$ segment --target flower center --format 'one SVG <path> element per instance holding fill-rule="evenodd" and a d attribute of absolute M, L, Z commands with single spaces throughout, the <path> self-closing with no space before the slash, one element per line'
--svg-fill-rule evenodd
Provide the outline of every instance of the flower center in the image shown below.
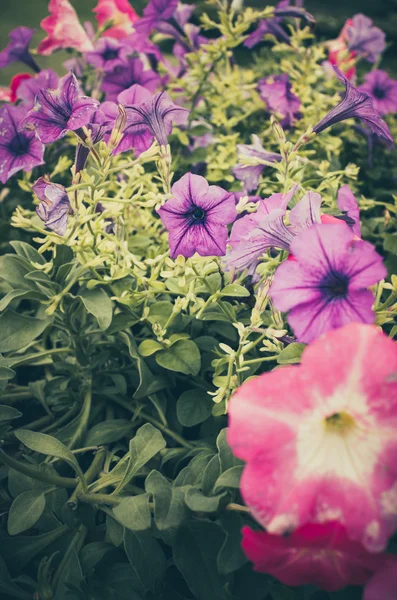
<path fill-rule="evenodd" d="M 194 220 L 197 221 L 203 222 L 203 221 L 205 217 L 205 211 L 200 207 L 195 207 L 191 214 Z"/>
<path fill-rule="evenodd" d="M 18 133 L 13 139 L 10 143 L 8 147 L 9 151 L 15 156 L 22 156 L 28 153 L 30 146 L 31 140 L 26 136 L 22 133 Z"/>
<path fill-rule="evenodd" d="M 344 435 L 351 431 L 355 426 L 355 421 L 347 412 L 341 411 L 342 412 L 335 413 L 325 418 L 325 423 L 326 431 L 329 432 L 338 433 Z"/>
<path fill-rule="evenodd" d="M 107 61 L 108 60 L 112 60 L 118 58 L 119 52 L 119 51 L 115 49 L 107 48 L 103 54 L 103 59 Z"/>
<path fill-rule="evenodd" d="M 330 300 L 340 298 L 346 298 L 348 290 L 349 280 L 348 276 L 343 273 L 333 272 L 329 272 L 320 285 L 321 290 L 322 290 L 325 297 Z"/>
<path fill-rule="evenodd" d="M 373 94 L 377 99 L 381 99 L 385 98 L 386 94 L 384 89 L 383 88 L 375 87 L 373 90 Z"/>

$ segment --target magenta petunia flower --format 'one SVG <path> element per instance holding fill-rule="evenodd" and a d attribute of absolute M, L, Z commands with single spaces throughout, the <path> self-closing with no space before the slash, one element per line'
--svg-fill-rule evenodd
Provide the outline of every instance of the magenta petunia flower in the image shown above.
<path fill-rule="evenodd" d="M 375 326 L 351 324 L 343 328 L 329 333 L 305 349 L 300 365 L 287 366 L 248 380 L 236 391 L 229 404 L 229 425 L 227 439 L 235 455 L 246 462 L 240 485 L 242 495 L 254 518 L 271 534 L 284 534 L 308 524 L 324 524 L 335 520 L 344 525 L 349 539 L 361 542 L 371 553 L 384 550 L 388 538 L 397 529 L 397 379 L 397 345 Z"/>
<path fill-rule="evenodd" d="M 133 86 L 127 93 L 133 95 L 133 98 L 129 98 L 127 94 L 118 96 L 119 101 L 125 105 L 127 116 L 127 123 L 124 132 L 125 137 L 130 136 L 141 137 L 142 143 L 139 149 L 148 149 L 155 138 L 161 147 L 168 144 L 168 137 L 172 130 L 172 124 L 184 124 L 188 117 L 190 111 L 173 103 L 167 92 L 161 92 L 151 96 L 147 91 L 143 92 L 142 86 Z"/>
<path fill-rule="evenodd" d="M 160 76 L 152 70 L 144 70 L 143 62 L 137 58 L 131 58 L 126 65 L 116 68 L 113 73 L 107 73 L 102 84 L 102 90 L 105 92 L 107 101 L 115 101 L 120 93 L 129 88 L 134 84 L 138 84 L 144 87 L 151 92 L 155 91 L 158 87 L 161 81 Z"/>
<path fill-rule="evenodd" d="M 294 119 L 298 118 L 301 104 L 300 99 L 291 91 L 292 85 L 287 74 L 269 76 L 259 81 L 258 86 L 261 98 L 266 102 L 268 110 L 273 113 L 279 114 L 282 118 L 282 125 L 288 127 L 292 125 Z"/>
<path fill-rule="evenodd" d="M 386 48 L 385 33 L 379 28 L 373 25 L 373 21 L 361 13 L 356 15 L 347 22 L 345 34 L 349 50 L 354 52 L 358 56 L 366 59 L 368 62 L 375 63 Z"/>
<path fill-rule="evenodd" d="M 59 82 L 59 77 L 51 68 L 46 70 L 42 70 L 36 77 L 32 77 L 22 82 L 18 87 L 16 94 L 17 98 L 22 101 L 23 106 L 28 109 L 33 108 L 37 96 L 40 91 L 50 89 L 56 89 Z"/>
<path fill-rule="evenodd" d="M 354 234 L 359 238 L 361 237 L 360 214 L 360 210 L 356 199 L 353 193 L 348 185 L 343 185 L 345 186 L 340 187 L 337 194 L 337 203 L 338 207 L 341 211 L 347 218 L 348 223 L 351 227 Z"/>
<path fill-rule="evenodd" d="M 97 22 L 100 26 L 104 26 L 107 23 L 111 22 L 112 26 L 103 33 L 103 36 L 117 39 L 121 39 L 133 33 L 133 25 L 139 18 L 137 14 L 130 4 L 128 0 L 98 0 L 98 3 L 93 11 L 96 15 Z"/>
<path fill-rule="evenodd" d="M 352 230 L 342 223 L 315 225 L 297 235 L 289 246 L 295 260 L 284 261 L 277 269 L 269 292 L 275 306 L 279 311 L 288 312 L 288 320 L 299 342 L 310 343 L 324 333 L 352 322 L 372 323 L 376 320 L 372 307 L 375 298 L 368 287 L 375 284 L 386 276 L 387 272 L 381 258 L 370 243 L 356 239 Z"/>
<path fill-rule="evenodd" d="M 255 531 L 248 527 L 242 529 L 243 536 L 242 545 L 244 551 L 247 556 L 254 564 L 254 570 L 274 576 L 283 583 L 290 586 L 313 585 L 327 591 L 336 591 L 350 585 L 364 585 L 375 571 L 386 563 L 387 555 L 368 552 L 359 542 L 350 540 L 343 525 L 335 521 L 322 524 L 306 524 L 285 537 L 260 531 Z M 376 600 L 383 600 L 383 596 L 378 596 Z"/>
<path fill-rule="evenodd" d="M 50 15 L 41 21 L 41 26 L 43 30 L 47 32 L 48 36 L 40 42 L 37 50 L 39 54 L 46 55 L 51 55 L 55 50 L 67 48 L 73 48 L 81 52 L 89 51 L 93 49 L 93 45 L 87 33 L 80 23 L 76 12 L 68 0 L 50 0 L 49 5 L 49 9 Z"/>
<path fill-rule="evenodd" d="M 383 115 L 397 112 L 397 81 L 389 77 L 388 72 L 381 70 L 373 70 L 366 74 L 364 79 L 364 83 L 357 88 L 360 91 L 368 94 L 372 100 L 373 105 L 380 115 Z"/>
<path fill-rule="evenodd" d="M 74 74 L 70 72 L 59 80 L 59 84 L 57 90 L 42 90 L 38 92 L 35 107 L 28 112 L 24 122 L 25 125 L 34 127 L 40 140 L 44 143 L 51 143 L 65 136 L 68 131 L 76 131 L 88 123 L 92 115 L 99 106 L 99 102 L 91 98 L 81 94 L 78 82 Z"/>
<path fill-rule="evenodd" d="M 396 600 L 397 596 L 397 556 L 389 556 L 389 558 L 385 564 L 380 567 L 367 584 L 364 589 L 363 600 Z"/>
<path fill-rule="evenodd" d="M 4 105 L 0 109 L 0 180 L 3 184 L 13 175 L 20 170 L 31 171 L 34 167 L 44 164 L 43 157 L 44 151 L 44 147 L 42 143 L 36 136 L 34 132 L 22 129 L 23 120 L 26 115 L 26 111 L 23 107 Z"/>
<path fill-rule="evenodd" d="M 66 233 L 68 222 L 68 215 L 73 214 L 68 195 L 65 188 L 61 185 L 53 183 L 46 177 L 40 177 L 32 187 L 33 191 L 39 199 L 40 203 L 36 210 L 37 214 L 45 224 L 47 228 L 62 236 Z"/>
<path fill-rule="evenodd" d="M 85 58 L 87 62 L 96 68 L 102 70 L 107 73 L 112 73 L 116 68 L 125 66 L 128 62 L 128 56 L 131 52 L 129 48 L 112 37 L 105 37 L 98 40 L 95 45 L 95 50 L 85 53 Z"/>
<path fill-rule="evenodd" d="M 371 129 L 371 131 L 380 137 L 393 144 L 394 142 L 387 124 L 382 120 L 379 114 L 375 109 L 372 100 L 368 94 L 355 88 L 338 67 L 332 66 L 339 80 L 344 82 L 346 88 L 344 97 L 339 104 L 335 107 L 321 120 L 313 128 L 313 132 L 317 134 L 331 126 L 339 122 L 352 118 L 358 118 Z"/>
<path fill-rule="evenodd" d="M 281 161 L 282 158 L 280 154 L 266 151 L 257 135 L 252 135 L 252 145 L 237 144 L 237 152 L 239 163 L 233 169 L 233 173 L 235 177 L 243 182 L 245 191 L 250 192 L 257 189 L 260 177 L 264 169 L 272 163 Z"/>
<path fill-rule="evenodd" d="M 235 205 L 234 195 L 218 186 L 209 186 L 208 182 L 201 176 L 188 173 L 172 186 L 172 198 L 165 203 L 158 211 L 161 219 L 169 234 L 170 255 L 172 259 L 180 255 L 188 258 L 197 252 L 200 256 L 221 256 L 225 254 L 227 237 L 227 225 L 235 220 L 237 215 Z"/>
<path fill-rule="evenodd" d="M 36 30 L 28 28 L 29 27 L 20 26 L 10 32 L 9 37 L 10 41 L 6 48 L 0 53 L 0 68 L 6 67 L 10 64 L 16 62 L 22 62 L 36 72 L 40 72 L 40 68 L 29 52 L 29 48 L 31 40 Z"/>

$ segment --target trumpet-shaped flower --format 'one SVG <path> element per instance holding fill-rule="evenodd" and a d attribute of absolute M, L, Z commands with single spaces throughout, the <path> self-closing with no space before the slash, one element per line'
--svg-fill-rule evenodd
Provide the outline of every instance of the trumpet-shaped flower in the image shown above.
<path fill-rule="evenodd" d="M 322 334 L 352 322 L 371 323 L 375 322 L 375 314 L 372 309 L 374 298 L 373 293 L 367 289 L 386 276 L 386 271 L 381 257 L 370 243 L 357 239 L 350 228 L 343 223 L 315 225 L 302 232 L 292 240 L 290 248 L 295 260 L 283 262 L 277 270 L 270 291 L 270 295 L 277 310 L 288 312 L 288 320 L 298 340 L 304 343 L 310 343 Z"/>
<path fill-rule="evenodd" d="M 335 107 L 321 120 L 313 127 L 313 132 L 317 134 L 331 126 L 339 122 L 352 118 L 358 118 L 366 125 L 370 128 L 373 133 L 393 144 L 394 142 L 387 124 L 382 120 L 379 114 L 374 107 L 371 97 L 365 92 L 360 91 L 352 85 L 345 75 L 338 67 L 334 66 L 333 68 L 339 80 L 345 83 L 345 95 L 339 104 Z"/>
<path fill-rule="evenodd" d="M 10 41 L 6 48 L 0 53 L 0 68 L 4 68 L 10 64 L 18 61 L 23 63 L 31 68 L 36 72 L 40 72 L 40 68 L 34 60 L 29 51 L 30 42 L 36 30 L 28 28 L 29 27 L 20 26 L 10 32 L 9 37 Z"/>
<path fill-rule="evenodd" d="M 36 166 L 44 164 L 43 160 L 44 148 L 43 144 L 36 136 L 34 132 L 28 131 L 22 129 L 22 123 L 27 111 L 23 107 L 3 105 L 0 109 L 0 182 L 5 183 L 12 175 L 21 170 L 30 171 Z"/>
<path fill-rule="evenodd" d="M 320 524 L 337 521 L 344 525 L 349 539 L 361 542 L 371 553 L 384 550 L 388 538 L 397 529 L 397 379 L 397 345 L 373 325 L 352 324 L 327 334 L 304 350 L 301 365 L 284 367 L 248 380 L 236 392 L 230 401 L 229 414 L 228 442 L 236 456 L 246 462 L 240 485 L 242 495 L 254 518 L 271 534 L 286 534 L 307 524 Z"/>
<path fill-rule="evenodd" d="M 113 73 L 107 73 L 102 84 L 102 90 L 105 92 L 107 101 L 115 101 L 119 94 L 133 85 L 138 84 L 144 87 L 148 90 L 152 92 L 156 90 L 160 83 L 160 76 L 152 70 L 144 70 L 143 62 L 137 58 L 131 58 L 128 63 L 115 69 Z"/>
<path fill-rule="evenodd" d="M 122 67 L 128 63 L 128 55 L 131 51 L 126 46 L 118 41 L 118 40 L 111 37 L 105 37 L 98 40 L 95 45 L 95 50 L 85 53 L 85 58 L 87 62 L 95 67 L 95 68 L 100 69 L 107 73 L 112 72 L 118 67 Z"/>
<path fill-rule="evenodd" d="M 350 540 L 343 525 L 337 521 L 321 524 L 310 524 L 304 525 L 285 537 L 260 531 L 255 531 L 245 526 L 242 531 L 243 535 L 242 546 L 247 556 L 254 564 L 254 570 L 270 574 L 278 579 L 283 583 L 290 586 L 313 585 L 328 591 L 336 591 L 349 585 L 362 585 L 366 583 L 374 572 L 386 562 L 386 555 L 368 552 L 359 542 Z"/>
<path fill-rule="evenodd" d="M 345 186 L 340 187 L 337 194 L 337 203 L 338 207 L 341 211 L 348 219 L 348 225 L 350 220 L 352 221 L 351 225 L 353 233 L 359 238 L 361 237 L 360 214 L 359 206 L 355 197 L 353 193 L 348 185 L 343 185 Z"/>
<path fill-rule="evenodd" d="M 149 1 L 143 12 L 143 17 L 137 20 L 134 26 L 135 30 L 139 33 L 144 33 L 148 34 L 162 22 L 167 21 L 173 17 L 178 6 L 179 0 L 149 0 Z"/>
<path fill-rule="evenodd" d="M 76 131 L 88 123 L 92 115 L 99 106 L 99 102 L 91 98 L 81 94 L 77 79 L 74 74 L 71 72 L 59 80 L 59 87 L 55 90 L 42 90 L 38 92 L 35 107 L 29 111 L 25 119 L 24 124 L 35 128 L 39 138 L 44 143 L 51 143 L 65 136 L 68 131 Z"/>
<path fill-rule="evenodd" d="M 50 89 L 56 89 L 59 82 L 59 77 L 52 69 L 46 69 L 48 70 L 43 70 L 35 77 L 30 77 L 20 83 L 16 93 L 17 98 L 21 101 L 24 107 L 28 109 L 33 108 L 37 96 L 40 91 Z"/>
<path fill-rule="evenodd" d="M 47 32 L 48 36 L 39 43 L 38 50 L 39 54 L 46 55 L 50 55 L 56 50 L 66 48 L 73 48 L 81 52 L 89 51 L 93 49 L 93 45 L 87 33 L 80 23 L 77 15 L 74 9 L 68 0 L 50 0 L 49 5 L 49 9 L 50 15 L 41 21 L 41 27 Z"/>
<path fill-rule="evenodd" d="M 45 224 L 47 228 L 63 236 L 66 232 L 68 221 L 68 215 L 73 214 L 68 195 L 65 188 L 61 185 L 53 183 L 46 177 L 40 177 L 32 187 L 33 191 L 39 199 L 40 203 L 36 210 L 37 214 Z"/>
<path fill-rule="evenodd" d="M 272 163 L 281 161 L 281 154 L 266 151 L 257 135 L 253 135 L 252 138 L 253 143 L 251 145 L 237 144 L 237 152 L 239 163 L 234 167 L 233 172 L 234 176 L 243 182 L 244 190 L 250 192 L 257 189 L 260 177 L 264 169 Z"/>
<path fill-rule="evenodd" d="M 366 93 L 371 97 L 374 107 L 380 115 L 383 115 L 397 112 L 397 81 L 389 77 L 386 71 L 380 70 L 373 70 L 366 74 L 362 85 L 357 88 L 360 91 Z"/>
<path fill-rule="evenodd" d="M 390 556 L 388 560 L 382 565 L 369 581 L 365 587 L 363 596 L 363 600 L 396 600 L 397 594 L 396 595 L 397 587 L 397 556 Z"/>
<path fill-rule="evenodd" d="M 374 26 L 371 19 L 360 13 L 351 18 L 346 25 L 346 36 L 348 47 L 352 51 L 358 56 L 366 59 L 368 62 L 375 63 L 386 48 L 385 37 L 385 33 L 379 28 Z"/>
<path fill-rule="evenodd" d="M 139 18 L 137 14 L 130 4 L 128 0 L 98 0 L 98 5 L 92 10 L 95 12 L 98 23 L 101 26 L 108 22 L 112 23 L 111 27 L 105 30 L 103 36 L 117 39 L 121 39 L 133 33 L 133 25 Z"/>
<path fill-rule="evenodd" d="M 235 205 L 234 195 L 218 186 L 209 186 L 208 182 L 201 176 L 188 173 L 172 186 L 172 198 L 165 203 L 158 211 L 162 221 L 169 233 L 170 256 L 175 259 L 179 254 L 187 258 L 197 252 L 200 256 L 221 256 L 225 254 L 227 237 L 227 225 L 235 220 L 237 215 Z"/>
<path fill-rule="evenodd" d="M 300 99 L 291 91 L 292 87 L 287 73 L 281 75 L 269 76 L 260 80 L 258 86 L 261 98 L 266 102 L 268 110 L 273 113 L 279 114 L 283 119 L 282 124 L 287 127 L 291 125 L 294 119 L 298 117 L 301 104 Z"/>

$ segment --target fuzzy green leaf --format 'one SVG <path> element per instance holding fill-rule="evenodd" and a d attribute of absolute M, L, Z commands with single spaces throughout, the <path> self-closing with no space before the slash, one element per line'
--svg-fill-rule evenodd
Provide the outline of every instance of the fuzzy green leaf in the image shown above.
<path fill-rule="evenodd" d="M 32 490 L 24 492 L 16 497 L 9 511 L 7 527 L 9 535 L 16 535 L 34 526 L 44 511 L 45 505 L 45 496 L 42 490 Z"/>

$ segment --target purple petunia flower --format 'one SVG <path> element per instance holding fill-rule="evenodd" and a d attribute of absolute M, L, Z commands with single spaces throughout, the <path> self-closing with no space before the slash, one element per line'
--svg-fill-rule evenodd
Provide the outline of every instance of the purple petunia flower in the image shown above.
<path fill-rule="evenodd" d="M 382 262 L 382 258 L 370 243 L 354 239 L 354 233 L 344 225 L 330 225 L 313 225 L 295 237 L 290 246 L 295 260 L 286 261 L 278 267 L 269 292 L 275 306 L 279 311 L 288 312 L 288 320 L 299 342 L 310 343 L 326 332 L 346 325 L 351 322 L 374 323 L 375 315 L 372 309 L 374 295 L 368 288 L 386 276 L 387 271 Z"/>
<path fill-rule="evenodd" d="M 283 118 L 281 125 L 288 127 L 292 125 L 294 118 L 299 117 L 299 111 L 301 104 L 300 100 L 291 90 L 292 86 L 286 73 L 281 75 L 269 76 L 259 81 L 258 86 L 261 98 L 266 102 L 268 111 L 280 114 Z"/>
<path fill-rule="evenodd" d="M 38 136 L 43 143 L 51 143 L 65 136 L 68 131 L 77 131 L 88 123 L 92 115 L 99 106 L 99 102 L 91 98 L 81 94 L 78 82 L 74 74 L 71 72 L 60 79 L 58 88 L 55 90 L 40 90 L 38 93 L 35 107 L 29 111 L 25 119 L 24 124 L 35 128 Z"/>
<path fill-rule="evenodd" d="M 232 170 L 234 176 L 243 182 L 245 191 L 250 192 L 257 189 L 260 177 L 264 169 L 272 163 L 281 161 L 282 158 L 280 154 L 266 151 L 263 147 L 258 136 L 254 134 L 252 137 L 253 145 L 237 144 L 237 151 L 239 163 Z"/>
<path fill-rule="evenodd" d="M 28 66 L 37 73 L 40 72 L 40 68 L 31 55 L 29 51 L 29 46 L 32 38 L 36 30 L 28 28 L 29 27 L 20 26 L 10 32 L 9 37 L 10 41 L 6 48 L 0 53 L 0 68 L 3 68 L 14 62 L 22 62 Z"/>
<path fill-rule="evenodd" d="M 388 72 L 381 70 L 373 70 L 365 75 L 364 83 L 356 89 L 367 94 L 371 97 L 373 105 L 380 115 L 383 115 L 397 112 L 397 81 L 389 77 Z"/>
<path fill-rule="evenodd" d="M 165 203 L 158 211 L 162 221 L 169 233 L 170 256 L 175 259 L 179 254 L 187 258 L 197 252 L 200 256 L 224 256 L 226 249 L 227 233 L 227 225 L 235 220 L 236 214 L 234 195 L 218 186 L 209 186 L 208 182 L 201 176 L 188 173 L 172 186 L 172 198 Z"/>
<path fill-rule="evenodd" d="M 313 128 L 313 132 L 317 134 L 329 127 L 337 123 L 353 117 L 358 118 L 366 125 L 377 135 L 393 144 L 394 142 L 387 124 L 383 121 L 374 107 L 372 100 L 368 94 L 355 88 L 338 67 L 332 66 L 339 80 L 345 83 L 345 95 L 339 104 L 335 107 L 318 123 Z"/>
<path fill-rule="evenodd" d="M 169 95 L 165 92 L 158 93 L 153 96 L 146 90 L 140 86 L 132 86 L 126 93 L 118 95 L 119 102 L 125 105 L 127 116 L 127 123 L 124 131 L 124 135 L 115 153 L 129 149 L 125 147 L 127 140 L 136 150 L 141 151 L 148 149 L 155 139 L 161 147 L 168 144 L 168 137 L 172 130 L 172 123 L 179 124 L 184 124 L 188 117 L 189 111 L 173 103 Z"/>
<path fill-rule="evenodd" d="M 101 109 L 97 109 L 92 115 L 90 121 L 85 127 L 90 131 L 92 144 L 96 144 L 107 136 L 109 136 L 115 119 L 107 117 Z M 86 144 L 79 143 L 76 150 L 75 165 L 75 175 L 85 168 L 90 151 L 90 149 Z"/>
<path fill-rule="evenodd" d="M 158 24 L 161 22 L 169 20 L 174 14 L 178 6 L 179 0 L 149 0 L 149 1 L 143 12 L 143 17 L 134 23 L 134 29 L 139 33 L 144 33 L 149 34 L 153 29 L 157 28 Z"/>
<path fill-rule="evenodd" d="M 36 136 L 34 132 L 21 129 L 21 125 L 26 114 L 26 110 L 23 107 L 3 105 L 0 109 L 0 180 L 3 184 L 13 175 L 20 170 L 29 171 L 36 166 L 44 164 L 43 157 L 44 151 L 44 147 L 42 143 Z"/>
<path fill-rule="evenodd" d="M 151 92 L 155 91 L 159 86 L 161 79 L 159 75 L 152 70 L 144 70 L 144 66 L 141 60 L 137 58 L 131 58 L 125 66 L 119 67 L 115 69 L 114 73 L 109 73 L 105 76 L 101 89 L 105 92 L 107 101 L 115 101 L 120 93 L 129 88 L 134 84 L 138 84 L 144 87 Z"/>
<path fill-rule="evenodd" d="M 347 216 L 350 221 L 350 218 L 353 222 L 351 226 L 353 232 L 356 236 L 360 238 L 361 234 L 360 219 L 360 212 L 358 204 L 356 199 L 353 193 L 348 185 L 345 185 L 338 189 L 337 200 L 337 204 L 342 213 Z"/>
<path fill-rule="evenodd" d="M 110 37 L 102 37 L 95 43 L 95 50 L 85 53 L 85 58 L 87 62 L 96 68 L 102 70 L 107 73 L 111 73 L 118 67 L 122 67 L 128 64 L 128 55 L 132 52 L 127 46 L 118 40 Z"/>
<path fill-rule="evenodd" d="M 36 97 L 41 90 L 54 89 L 58 86 L 59 80 L 57 73 L 50 69 L 46 70 L 43 70 L 36 76 L 23 81 L 18 87 L 16 94 L 18 99 L 22 101 L 23 106 L 27 109 L 34 108 Z"/>
<path fill-rule="evenodd" d="M 37 214 L 45 224 L 47 228 L 62 236 L 66 233 L 68 222 L 68 215 L 73 213 L 66 190 L 62 185 L 51 183 L 48 177 L 40 177 L 32 187 L 33 191 L 39 199 L 40 203 L 36 210 Z"/>
<path fill-rule="evenodd" d="M 354 16 L 348 23 L 346 27 L 346 37 L 349 50 L 353 52 L 358 56 L 366 59 L 368 62 L 375 63 L 385 49 L 386 45 L 385 40 L 385 33 L 379 28 L 374 26 L 371 19 L 360 13 Z"/>

